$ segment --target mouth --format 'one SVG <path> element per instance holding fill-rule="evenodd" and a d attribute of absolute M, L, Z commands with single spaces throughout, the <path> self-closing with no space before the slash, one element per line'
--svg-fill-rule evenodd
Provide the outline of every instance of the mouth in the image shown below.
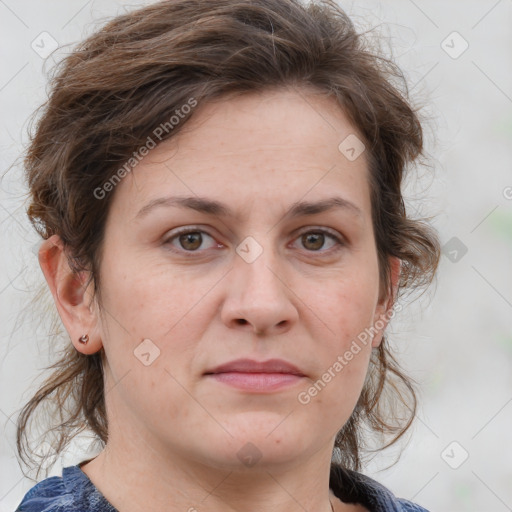
<path fill-rule="evenodd" d="M 223 384 L 242 390 L 252 392 L 268 392 L 273 391 L 294 385 L 307 376 L 294 365 L 284 360 L 276 359 L 260 362 L 248 359 L 239 359 L 219 366 L 204 373 L 205 376 Z"/>

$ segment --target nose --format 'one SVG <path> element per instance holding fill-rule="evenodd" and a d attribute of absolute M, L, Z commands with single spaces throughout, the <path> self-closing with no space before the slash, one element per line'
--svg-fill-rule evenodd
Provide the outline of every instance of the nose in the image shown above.
<path fill-rule="evenodd" d="M 297 309 L 294 304 L 295 295 L 286 280 L 283 271 L 269 251 L 265 250 L 255 261 L 249 263 L 240 257 L 236 256 L 234 267 L 228 275 L 226 296 L 222 306 L 221 315 L 222 320 L 228 327 L 250 331 L 256 334 L 279 334 L 288 331 L 297 320 L 299 316 Z"/>

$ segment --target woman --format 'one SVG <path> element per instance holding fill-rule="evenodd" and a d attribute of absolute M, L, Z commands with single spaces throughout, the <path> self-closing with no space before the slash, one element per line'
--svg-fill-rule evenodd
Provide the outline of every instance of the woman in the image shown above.
<path fill-rule="evenodd" d="M 341 9 L 329 1 L 303 5 L 295 0 L 176 0 L 157 3 L 113 20 L 65 58 L 54 78 L 51 94 L 28 149 L 26 168 L 32 201 L 27 213 L 44 240 L 38 258 L 70 342 L 51 377 L 22 411 L 17 429 L 20 456 L 29 455 L 28 422 L 38 405 L 48 401 L 59 409 L 57 454 L 78 431 L 89 428 L 103 444 L 100 454 L 37 484 L 26 494 L 17 511 L 137 511 L 141 510 L 403 511 L 424 511 L 361 473 L 365 443 L 363 428 L 390 443 L 401 437 L 413 420 L 416 402 L 413 386 L 390 354 L 384 334 L 400 292 L 431 283 L 439 260 L 439 242 L 429 225 L 407 218 L 400 188 L 406 169 L 422 153 L 422 130 L 417 115 L 395 85 L 401 72 L 390 62 L 373 55 Z M 410 414 L 398 421 L 400 404 Z"/>

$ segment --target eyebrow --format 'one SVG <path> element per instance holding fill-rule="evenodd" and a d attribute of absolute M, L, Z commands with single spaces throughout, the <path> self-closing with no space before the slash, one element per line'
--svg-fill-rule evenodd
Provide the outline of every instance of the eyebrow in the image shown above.
<path fill-rule="evenodd" d="M 135 216 L 136 220 L 147 215 L 152 211 L 160 207 L 173 207 L 188 208 L 205 214 L 224 217 L 236 217 L 233 211 L 226 205 L 218 201 L 194 196 L 181 197 L 176 196 L 172 197 L 163 197 L 152 200 L 141 208 Z M 342 209 L 353 215 L 363 218 L 363 213 L 361 209 L 349 200 L 336 196 L 317 201 L 302 201 L 293 203 L 285 215 L 285 218 L 290 218 L 302 216 L 319 214 L 334 209 Z"/>

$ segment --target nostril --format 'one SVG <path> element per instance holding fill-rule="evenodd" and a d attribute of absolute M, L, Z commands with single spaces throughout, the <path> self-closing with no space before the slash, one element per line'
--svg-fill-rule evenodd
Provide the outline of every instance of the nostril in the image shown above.
<path fill-rule="evenodd" d="M 248 323 L 245 319 L 236 319 L 237 324 L 242 325 L 244 325 Z"/>

